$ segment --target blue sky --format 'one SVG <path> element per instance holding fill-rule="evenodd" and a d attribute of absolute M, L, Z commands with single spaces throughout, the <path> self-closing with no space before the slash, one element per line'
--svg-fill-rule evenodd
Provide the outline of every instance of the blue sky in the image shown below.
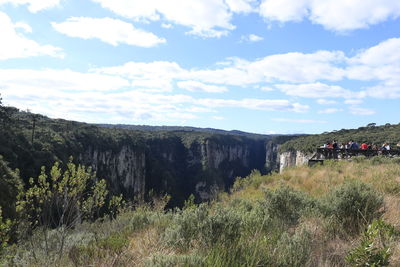
<path fill-rule="evenodd" d="M 259 133 L 318 133 L 345 128 L 355 128 L 374 122 L 378 124 L 399 123 L 400 75 L 400 1 L 386 0 L 116 0 L 0 0 L 0 92 L 5 104 L 58 118 L 97 123 L 115 123 L 157 125 L 180 125 L 240 130 Z"/>

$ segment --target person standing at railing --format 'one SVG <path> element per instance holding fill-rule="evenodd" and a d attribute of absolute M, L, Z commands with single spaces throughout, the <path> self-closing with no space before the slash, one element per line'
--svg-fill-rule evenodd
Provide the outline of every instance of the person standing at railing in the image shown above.
<path fill-rule="evenodd" d="M 359 146 L 356 142 L 352 141 L 351 140 L 351 144 L 350 149 L 356 150 L 359 149 Z"/>
<path fill-rule="evenodd" d="M 363 150 L 367 150 L 368 149 L 368 145 L 366 143 L 362 143 L 361 146 L 362 151 Z"/>
<path fill-rule="evenodd" d="M 385 151 L 389 151 L 390 149 L 390 145 L 388 143 L 384 143 L 381 148 L 381 150 Z"/>

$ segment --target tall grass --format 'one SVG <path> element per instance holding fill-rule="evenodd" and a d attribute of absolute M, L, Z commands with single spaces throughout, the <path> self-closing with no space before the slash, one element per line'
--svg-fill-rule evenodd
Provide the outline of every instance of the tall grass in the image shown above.
<path fill-rule="evenodd" d="M 373 264 L 376 253 L 380 260 L 393 266 L 400 266 L 400 236 L 396 234 L 400 229 L 400 197 L 399 193 L 400 175 L 400 165 L 395 160 L 380 158 L 369 160 L 360 158 L 352 162 L 327 162 L 324 166 L 292 168 L 281 174 L 262 175 L 258 172 L 254 172 L 247 178 L 238 179 L 231 194 L 221 194 L 218 201 L 206 204 L 195 205 L 191 202 L 182 209 L 164 211 L 167 198 L 120 213 L 116 220 L 85 223 L 72 230 L 67 246 L 67 253 L 60 259 L 50 261 L 46 254 L 34 261 L 29 251 L 25 249 L 23 240 L 13 248 L 7 248 L 0 265 L 35 266 L 218 266 L 342 266 L 356 262 Z M 379 241 L 385 244 L 377 248 L 372 246 L 369 254 L 362 253 L 370 243 Z M 394 231 L 381 230 L 386 234 L 385 239 L 379 239 L 379 235 L 373 235 L 383 227 Z M 373 233 L 367 229 L 375 229 Z"/>

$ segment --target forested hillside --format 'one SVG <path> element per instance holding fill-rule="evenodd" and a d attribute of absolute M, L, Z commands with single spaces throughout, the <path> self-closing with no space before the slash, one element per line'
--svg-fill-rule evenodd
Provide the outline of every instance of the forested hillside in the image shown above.
<path fill-rule="evenodd" d="M 318 147 L 326 143 L 335 140 L 341 143 L 346 143 L 352 140 L 359 143 L 359 144 L 364 143 L 376 144 L 379 148 L 384 143 L 389 143 L 393 147 L 400 142 L 400 124 L 393 124 L 395 125 L 388 124 L 381 126 L 375 126 L 375 124 L 371 124 L 368 126 L 355 129 L 346 129 L 320 134 L 300 137 L 289 141 L 280 147 L 280 151 L 291 151 L 313 152 Z"/>

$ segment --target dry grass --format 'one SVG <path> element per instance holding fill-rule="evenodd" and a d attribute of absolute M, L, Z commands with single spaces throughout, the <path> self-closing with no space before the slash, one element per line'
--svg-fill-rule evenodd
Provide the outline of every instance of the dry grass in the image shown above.
<path fill-rule="evenodd" d="M 130 240 L 130 244 L 128 250 L 131 255 L 132 262 L 130 266 L 143 266 L 144 262 L 151 256 L 157 254 L 170 255 L 174 255 L 175 251 L 171 248 L 164 246 L 160 239 L 160 234 L 154 227 L 152 228 L 144 229 L 144 230 L 134 235 Z"/>
<path fill-rule="evenodd" d="M 391 261 L 389 266 L 394 266 L 392 267 L 398 266 L 396 267 L 400 266 L 400 243 L 397 243 L 393 249 L 392 252 Z"/>
<path fill-rule="evenodd" d="M 347 180 L 358 180 L 371 185 L 377 190 L 385 194 L 400 194 L 400 164 L 390 163 L 378 165 L 374 165 L 369 161 L 365 161 L 360 163 L 354 162 L 328 162 L 323 166 L 319 166 L 311 168 L 303 166 L 287 169 L 281 174 L 274 174 L 272 181 L 262 185 L 263 187 L 274 188 L 282 184 L 288 185 L 296 189 L 317 197 L 325 194 L 330 191 L 332 188 L 344 183 Z"/>
<path fill-rule="evenodd" d="M 385 208 L 384 219 L 389 223 L 395 226 L 396 227 L 400 228 L 400 196 L 395 196 L 387 195 L 384 200 L 385 204 Z"/>

